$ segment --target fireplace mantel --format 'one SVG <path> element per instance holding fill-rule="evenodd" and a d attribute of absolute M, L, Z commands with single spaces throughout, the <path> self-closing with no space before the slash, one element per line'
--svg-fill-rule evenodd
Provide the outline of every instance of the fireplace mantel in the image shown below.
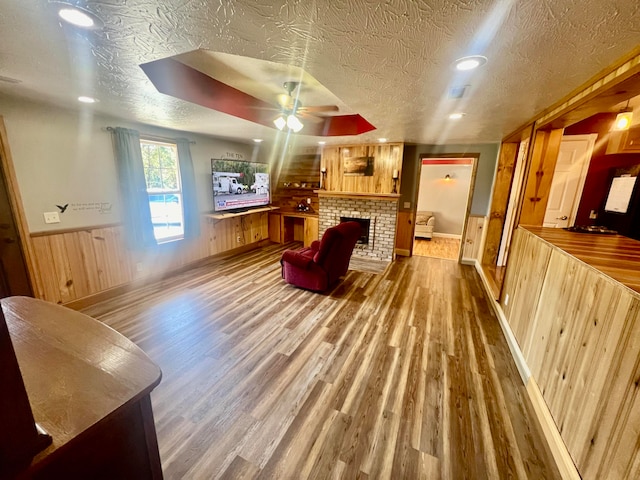
<path fill-rule="evenodd" d="M 394 201 L 400 199 L 400 194 L 386 193 L 374 193 L 352 192 L 331 191 L 321 190 L 314 190 L 314 193 L 317 193 L 319 197 L 347 198 L 369 199 L 372 200 L 383 200 Z"/>

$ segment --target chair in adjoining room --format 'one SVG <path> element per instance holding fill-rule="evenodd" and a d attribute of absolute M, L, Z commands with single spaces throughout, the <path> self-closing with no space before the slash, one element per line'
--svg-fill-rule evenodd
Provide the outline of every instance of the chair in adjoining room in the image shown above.
<path fill-rule="evenodd" d="M 326 230 L 321 240 L 312 242 L 309 247 L 298 250 L 287 250 L 283 252 L 281 260 L 282 268 L 282 276 L 286 282 L 295 286 L 318 292 L 324 292 L 337 283 L 339 279 L 347 273 L 349 263 L 354 247 L 361 235 L 361 225 L 356 222 L 344 222 Z"/>
<path fill-rule="evenodd" d="M 416 211 L 415 229 L 414 238 L 425 238 L 429 240 L 432 238 L 435 225 L 435 217 L 432 212 L 428 211 Z"/>

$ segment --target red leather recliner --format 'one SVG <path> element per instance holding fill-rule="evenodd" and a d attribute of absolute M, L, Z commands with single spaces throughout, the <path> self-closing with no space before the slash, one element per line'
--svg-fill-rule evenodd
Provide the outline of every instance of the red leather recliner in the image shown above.
<path fill-rule="evenodd" d="M 357 241 L 361 235 L 361 225 L 356 222 L 345 222 L 326 230 L 321 240 L 313 242 L 310 247 L 297 250 L 287 250 L 283 252 L 281 260 L 282 268 L 282 276 L 287 283 L 306 289 L 319 292 L 325 291 L 334 285 L 347 272 L 351 255 Z"/>

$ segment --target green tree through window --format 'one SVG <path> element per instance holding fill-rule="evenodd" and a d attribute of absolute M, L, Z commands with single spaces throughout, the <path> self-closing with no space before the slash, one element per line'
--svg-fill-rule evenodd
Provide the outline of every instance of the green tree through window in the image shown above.
<path fill-rule="evenodd" d="M 160 242 L 183 238 L 184 232 L 184 224 L 182 194 L 176 144 L 158 142 L 141 139 L 142 158 L 155 238 Z"/>

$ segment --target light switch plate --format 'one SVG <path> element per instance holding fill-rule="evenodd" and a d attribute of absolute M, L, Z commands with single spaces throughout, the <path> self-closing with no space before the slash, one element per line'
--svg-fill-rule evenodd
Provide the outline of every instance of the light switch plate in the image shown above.
<path fill-rule="evenodd" d="M 60 223 L 59 213 L 57 212 L 44 212 L 43 214 L 45 223 L 50 224 L 56 223 Z"/>
<path fill-rule="evenodd" d="M 411 202 L 404 202 L 404 207 L 402 208 L 409 209 L 411 206 Z"/>

